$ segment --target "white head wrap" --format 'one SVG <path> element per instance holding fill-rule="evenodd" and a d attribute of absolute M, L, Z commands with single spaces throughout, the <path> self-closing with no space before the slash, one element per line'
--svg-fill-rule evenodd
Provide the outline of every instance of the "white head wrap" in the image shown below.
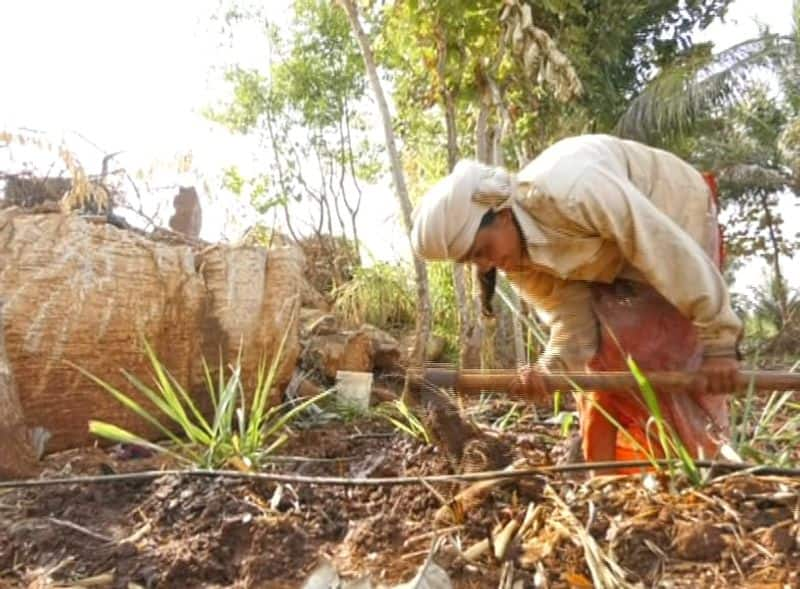
<path fill-rule="evenodd" d="M 503 168 L 489 166 L 470 160 L 462 160 L 456 165 L 451 174 L 440 181 L 427 192 L 412 214 L 411 244 L 416 254 L 428 260 L 457 260 L 463 257 L 471 247 L 482 218 L 487 211 L 505 208 L 511 205 L 510 196 L 516 192 L 516 177 Z"/>

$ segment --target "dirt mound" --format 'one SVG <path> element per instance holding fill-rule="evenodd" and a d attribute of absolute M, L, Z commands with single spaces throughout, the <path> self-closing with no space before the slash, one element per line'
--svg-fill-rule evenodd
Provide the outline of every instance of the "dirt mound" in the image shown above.
<path fill-rule="evenodd" d="M 14 490 L 0 497 L 0 585 L 18 586 L 49 579 L 62 584 L 100 576 L 110 586 L 176 587 L 201 586 L 277 588 L 298 587 L 319 563 L 328 559 L 345 579 L 369 575 L 373 582 L 389 584 L 410 579 L 425 560 L 435 539 L 444 539 L 435 561 L 446 570 L 455 587 L 497 587 L 501 577 L 527 586 L 590 587 L 604 579 L 605 586 L 738 587 L 800 585 L 799 525 L 796 520 L 800 480 L 733 474 L 698 489 L 679 483 L 671 489 L 657 477 L 597 477 L 584 483 L 542 474 L 491 487 L 470 503 L 453 499 L 465 486 L 452 483 L 398 486 L 336 486 L 226 480 L 167 475 L 147 481 Z M 383 421 L 337 423 L 302 431 L 291 440 L 275 470 L 300 475 L 362 477 L 417 476 L 450 473 L 450 462 L 436 449 L 391 431 Z M 122 461 L 100 450 L 86 450 L 49 457 L 49 475 L 153 469 L 153 459 Z M 514 440 L 515 462 L 546 463 L 558 427 L 530 421 L 502 435 Z M 503 550 L 499 530 L 516 528 Z M 444 523 L 435 516 L 446 509 L 454 516 Z"/>
<path fill-rule="evenodd" d="M 423 528 L 439 505 L 436 499 L 414 487 L 376 488 L 307 487 L 166 476 L 152 481 L 110 485 L 66 486 L 14 492 L 2 497 L 2 512 L 12 514 L 0 534 L 0 579 L 21 587 L 41 574 L 63 583 L 111 572 L 114 587 L 126 587 L 130 581 L 148 587 L 182 587 L 206 584 L 248 587 L 294 587 L 314 568 L 320 554 L 345 552 L 355 567 L 370 561 L 374 552 L 390 555 L 401 548 L 408 531 Z M 338 462 L 300 462 L 284 469 L 303 474 L 366 476 L 396 476 L 409 473 L 428 474 L 446 467 L 446 460 L 439 458 L 433 449 L 380 431 L 361 435 L 356 428 L 311 430 L 293 443 L 310 458 L 349 458 Z M 87 459 L 86 451 L 68 453 L 61 470 L 94 474 L 112 469 L 136 467 L 135 461 L 120 463 L 98 451 Z M 402 569 L 411 573 L 419 563 L 415 560 Z M 394 510 L 394 519 L 383 519 L 386 509 Z"/>

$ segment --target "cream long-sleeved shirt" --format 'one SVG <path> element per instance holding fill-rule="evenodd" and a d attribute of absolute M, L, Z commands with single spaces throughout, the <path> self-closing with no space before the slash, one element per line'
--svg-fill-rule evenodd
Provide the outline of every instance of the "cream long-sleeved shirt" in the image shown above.
<path fill-rule="evenodd" d="M 518 189 L 512 206 L 527 241 L 530 267 L 507 275 L 550 327 L 550 340 L 542 361 L 551 367 L 557 358 L 573 369 L 582 368 L 597 350 L 599 329 L 591 305 L 590 282 L 610 283 L 621 277 L 651 285 L 696 325 L 707 355 L 733 354 L 742 325 L 732 310 L 726 284 L 710 255 L 717 237 L 715 211 L 708 186 L 700 173 L 671 153 L 605 135 L 586 135 L 563 140 L 550 147 L 518 173 Z"/>

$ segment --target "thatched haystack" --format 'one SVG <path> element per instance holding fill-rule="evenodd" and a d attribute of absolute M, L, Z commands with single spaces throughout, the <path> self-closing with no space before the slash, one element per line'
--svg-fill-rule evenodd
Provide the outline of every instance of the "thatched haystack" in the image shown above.
<path fill-rule="evenodd" d="M 3 333 L 0 329 L 0 437 L 3 441 L 0 445 L 0 479 L 30 476 L 35 472 L 35 457 L 33 449 L 29 443 L 29 439 L 13 376 L 6 355 Z M 0 302 L 0 319 L 2 319 L 2 302 Z"/>
<path fill-rule="evenodd" d="M 303 254 L 292 248 L 271 250 L 217 246 L 201 251 L 188 245 L 161 242 L 106 224 L 92 223 L 76 215 L 30 214 L 16 207 L 0 211 L 0 298 L 6 301 L 2 323 L 9 358 L 27 427 L 42 426 L 52 433 L 48 451 L 91 443 L 86 421 L 97 418 L 146 435 L 153 435 L 143 422 L 67 364 L 72 362 L 127 392 L 133 392 L 119 369 L 124 369 L 142 379 L 149 379 L 149 365 L 142 351 L 142 338 L 146 338 L 177 380 L 193 392 L 203 392 L 201 354 L 215 365 L 221 348 L 226 362 L 233 362 L 242 345 L 244 372 L 254 374 L 261 357 L 272 358 L 284 333 L 289 333 L 279 377 L 288 382 L 298 351 L 296 320 L 293 313 L 302 280 Z M 8 418 L 0 413 L 0 426 Z"/>

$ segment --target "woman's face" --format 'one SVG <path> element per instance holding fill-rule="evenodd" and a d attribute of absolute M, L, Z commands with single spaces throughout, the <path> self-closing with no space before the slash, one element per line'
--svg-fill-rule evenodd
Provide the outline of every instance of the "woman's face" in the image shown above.
<path fill-rule="evenodd" d="M 526 254 L 522 236 L 510 209 L 503 209 L 497 212 L 492 222 L 478 230 L 470 250 L 461 261 L 475 264 L 479 272 L 483 273 L 494 267 L 506 272 L 521 270 Z"/>

